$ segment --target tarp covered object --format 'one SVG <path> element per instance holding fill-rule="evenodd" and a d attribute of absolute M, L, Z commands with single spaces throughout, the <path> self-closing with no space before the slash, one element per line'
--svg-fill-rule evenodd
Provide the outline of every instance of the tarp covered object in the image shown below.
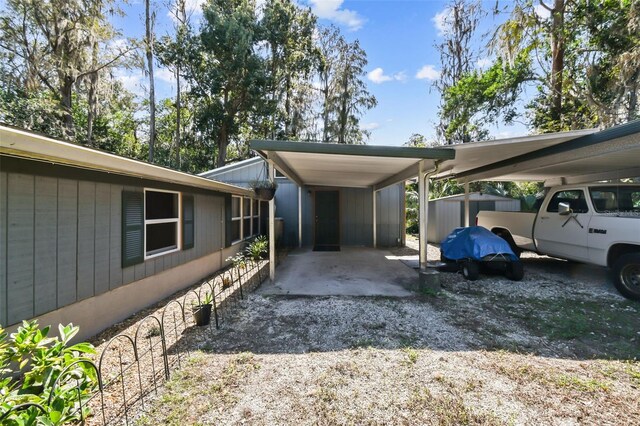
<path fill-rule="evenodd" d="M 441 251 L 444 257 L 453 260 L 469 259 L 480 260 L 489 255 L 502 254 L 514 261 L 519 260 L 505 240 L 497 236 L 487 229 L 480 226 L 464 227 L 454 229 L 441 243 Z"/>

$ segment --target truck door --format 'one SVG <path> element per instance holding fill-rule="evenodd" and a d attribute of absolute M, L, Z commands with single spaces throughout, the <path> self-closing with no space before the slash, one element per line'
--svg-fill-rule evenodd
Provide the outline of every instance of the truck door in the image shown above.
<path fill-rule="evenodd" d="M 563 189 L 553 193 L 547 204 L 543 206 L 536 219 L 534 231 L 534 237 L 538 251 L 545 254 L 574 260 L 589 261 L 589 255 L 587 241 L 589 220 L 591 215 L 583 189 Z M 559 214 L 559 203 L 567 203 L 572 211 L 566 215 Z"/>

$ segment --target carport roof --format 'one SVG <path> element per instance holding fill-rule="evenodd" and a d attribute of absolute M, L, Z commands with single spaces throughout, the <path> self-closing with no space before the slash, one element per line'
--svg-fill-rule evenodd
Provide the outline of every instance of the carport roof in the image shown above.
<path fill-rule="evenodd" d="M 251 147 L 266 159 L 271 160 L 280 171 L 300 185 L 309 185 L 347 187 L 371 187 L 377 189 L 416 177 L 421 163 L 424 171 L 438 169 L 429 175 L 435 179 L 454 178 L 462 182 L 485 180 L 510 181 L 545 181 L 546 185 L 569 184 L 640 176 L 640 119 L 632 122 L 600 131 L 592 129 L 509 138 L 455 145 L 439 148 L 416 148 L 260 140 L 251 142 Z"/>
<path fill-rule="evenodd" d="M 635 121 L 600 131 L 594 129 L 548 134 L 456 145 L 452 147 L 456 152 L 455 160 L 445 160 L 439 164 L 437 173 L 431 176 L 436 179 L 451 178 L 469 182 L 481 180 L 512 181 L 545 181 L 546 185 L 569 184 L 640 176 L 640 119 Z"/>
<path fill-rule="evenodd" d="M 420 162 L 424 161 L 432 165 L 435 161 L 452 160 L 456 154 L 451 148 L 418 148 L 360 145 L 262 140 L 253 140 L 250 146 L 262 156 L 273 162 L 278 170 L 300 185 L 342 187 L 371 187 L 378 189 L 410 178 L 418 175 Z"/>

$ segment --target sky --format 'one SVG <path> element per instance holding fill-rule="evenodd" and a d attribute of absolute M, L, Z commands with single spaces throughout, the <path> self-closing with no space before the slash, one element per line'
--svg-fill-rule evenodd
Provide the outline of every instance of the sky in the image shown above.
<path fill-rule="evenodd" d="M 447 28 L 446 22 L 447 12 L 445 1 L 433 0 L 299 0 L 300 4 L 309 6 L 318 17 L 321 25 L 336 24 L 348 41 L 359 40 L 368 57 L 365 79 L 369 90 L 377 99 L 378 105 L 366 113 L 361 119 L 361 127 L 372 132 L 367 144 L 398 146 L 406 142 L 413 133 L 419 133 L 430 139 L 435 138 L 435 126 L 438 121 L 437 112 L 440 99 L 438 91 L 432 86 L 440 72 L 439 55 L 434 46 L 442 41 Z M 144 32 L 144 3 L 139 0 L 134 0 L 122 8 L 125 15 L 113 21 L 124 37 L 141 37 Z M 120 69 L 115 73 L 128 89 L 140 95 L 144 95 L 146 88 L 145 78 L 139 70 Z M 172 96 L 176 87 L 168 69 L 156 68 L 156 99 Z M 172 33 L 172 21 L 165 1 L 156 1 L 156 36 Z M 523 124 L 490 128 L 492 137 L 497 138 L 525 135 L 529 132 Z M 475 43 L 480 47 L 485 46 L 481 36 L 493 30 L 504 17 L 488 15 L 481 23 Z M 188 0 L 188 7 L 192 13 L 192 19 L 197 28 L 203 0 Z M 490 63 L 490 57 L 480 57 L 476 65 L 479 69 Z M 495 4 L 495 0 L 488 0 L 484 4 L 488 10 Z"/>

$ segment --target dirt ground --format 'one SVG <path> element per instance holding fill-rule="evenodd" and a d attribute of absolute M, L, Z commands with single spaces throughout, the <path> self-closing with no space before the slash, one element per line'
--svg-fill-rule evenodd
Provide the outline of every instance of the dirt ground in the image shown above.
<path fill-rule="evenodd" d="M 640 303 L 628 301 L 614 291 L 602 271 L 574 271 L 565 262 L 531 255 L 525 257 L 525 280 L 515 283 L 496 274 L 471 283 L 454 273 L 442 276 L 443 292 L 399 298 L 373 297 L 300 297 L 252 295 L 234 310 L 227 325 L 221 329 L 191 330 L 182 337 L 196 351 L 188 363 L 166 385 L 156 400 L 139 413 L 138 425 L 233 424 L 272 425 L 343 424 L 472 424 L 631 425 L 640 423 Z"/>

